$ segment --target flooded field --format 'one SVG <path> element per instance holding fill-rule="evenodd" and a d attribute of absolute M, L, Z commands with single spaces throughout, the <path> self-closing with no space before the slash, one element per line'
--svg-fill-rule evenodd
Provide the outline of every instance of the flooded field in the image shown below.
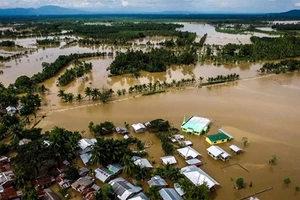
<path fill-rule="evenodd" d="M 174 127 L 179 128 L 184 116 L 197 115 L 212 118 L 213 124 L 209 134 L 216 132 L 219 127 L 236 137 L 233 141 L 220 146 L 229 152 L 229 145 L 232 143 L 242 147 L 241 137 L 247 137 L 249 141 L 249 146 L 245 147 L 245 154 L 238 156 L 234 155 L 230 162 L 215 161 L 206 155 L 207 144 L 202 136 L 193 136 L 184 134 L 187 138 L 192 140 L 195 148 L 203 155 L 202 160 L 205 164 L 202 168 L 222 185 L 213 196 L 214 199 L 236 199 L 269 187 L 274 189 L 256 196 L 265 200 L 298 199 L 300 195 L 295 192 L 295 186 L 299 185 L 300 176 L 299 172 L 300 164 L 299 159 L 300 153 L 298 127 L 299 123 L 300 105 L 299 101 L 300 95 L 300 73 L 291 74 L 277 75 L 262 78 L 248 79 L 227 85 L 177 91 L 148 97 L 143 97 L 102 105 L 87 105 L 80 108 L 74 107 L 70 109 L 59 110 L 48 113 L 46 118 L 38 125 L 45 130 L 49 130 L 54 126 L 61 126 L 71 130 L 85 131 L 84 137 L 92 137 L 88 130 L 88 125 L 90 121 L 97 123 L 107 120 L 112 121 L 117 125 L 122 125 L 125 121 L 129 123 L 144 122 L 157 118 L 168 119 Z M 159 157 L 163 155 L 160 143 L 152 133 L 132 134 L 144 141 L 153 141 L 154 145 L 147 150 L 150 159 L 160 163 Z M 234 180 L 239 177 L 243 177 L 248 185 L 251 181 L 253 186 L 238 191 L 234 189 Z M 267 161 L 275 154 L 278 158 L 278 165 L 270 166 Z M 228 168 L 221 169 L 222 167 L 239 162 L 248 172 L 236 165 Z M 283 183 L 283 178 L 291 177 L 292 183 L 288 186 Z M 176 155 L 180 167 L 184 165 L 184 159 Z"/>

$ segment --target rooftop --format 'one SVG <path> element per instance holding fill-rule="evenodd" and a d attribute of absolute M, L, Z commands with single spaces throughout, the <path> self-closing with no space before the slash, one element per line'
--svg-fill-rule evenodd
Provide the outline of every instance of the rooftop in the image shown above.
<path fill-rule="evenodd" d="M 182 200 L 182 197 L 177 193 L 175 189 L 171 188 L 164 188 L 160 190 L 159 189 L 159 193 L 163 200 Z"/>
<path fill-rule="evenodd" d="M 132 159 L 133 160 L 135 165 L 139 165 L 140 167 L 153 168 L 153 167 L 149 161 L 145 158 L 142 158 L 137 156 L 133 156 Z"/>
<path fill-rule="evenodd" d="M 70 186 L 74 189 L 80 192 L 81 192 L 87 188 L 88 187 L 92 185 L 94 181 L 91 177 L 87 176 L 84 177 L 82 177 L 75 181 L 75 182 Z"/>
<path fill-rule="evenodd" d="M 138 193 L 139 194 L 132 196 L 134 197 L 127 199 L 130 200 L 151 200 L 143 193 L 142 192 Z"/>
<path fill-rule="evenodd" d="M 96 139 L 92 139 L 84 138 L 80 140 L 79 143 L 79 147 L 83 150 L 88 147 L 92 146 L 96 143 Z"/>
<path fill-rule="evenodd" d="M 123 178 L 119 177 L 121 178 L 117 178 L 110 181 L 109 183 L 113 188 L 113 189 L 117 196 L 120 200 L 126 200 L 131 197 L 132 197 L 136 194 L 142 191 L 142 188 L 132 185 L 132 184 Z"/>
<path fill-rule="evenodd" d="M 13 171 L 6 171 L 1 173 L 0 174 L 0 186 L 4 185 L 5 184 L 14 180 L 15 180 L 16 177 Z"/>
<path fill-rule="evenodd" d="M 177 161 L 175 157 L 170 155 L 171 156 L 166 156 L 159 158 L 162 160 L 163 164 L 167 165 L 165 164 L 172 164 L 170 165 L 178 163 L 177 162 Z"/>
<path fill-rule="evenodd" d="M 150 187 L 155 186 L 163 187 L 168 185 L 166 181 L 161 177 L 157 175 L 157 176 L 152 177 L 147 183 L 148 183 Z"/>
<path fill-rule="evenodd" d="M 191 117 L 182 124 L 181 128 L 189 129 L 194 131 L 201 132 L 207 128 L 211 121 L 209 119 L 201 117 L 195 116 L 193 116 Z"/>
<path fill-rule="evenodd" d="M 233 137 L 224 131 L 220 129 L 219 130 L 217 134 L 216 134 L 205 136 L 208 138 L 209 138 L 210 141 L 213 142 L 221 140 L 229 139 L 233 139 Z"/>
<path fill-rule="evenodd" d="M 242 149 L 235 145 L 231 145 L 229 148 L 235 152 L 238 153 L 236 152 L 241 152 L 242 150 Z"/>
<path fill-rule="evenodd" d="M 197 158 L 197 157 L 202 155 L 196 151 L 196 150 L 189 146 L 186 147 L 178 149 L 177 150 L 181 156 L 182 155 L 185 159 L 193 158 Z"/>
<path fill-rule="evenodd" d="M 100 168 L 95 169 L 95 177 L 104 183 L 110 180 L 109 179 L 109 178 L 113 177 L 114 173 L 110 172 L 108 169 L 104 167 L 100 167 Z"/>

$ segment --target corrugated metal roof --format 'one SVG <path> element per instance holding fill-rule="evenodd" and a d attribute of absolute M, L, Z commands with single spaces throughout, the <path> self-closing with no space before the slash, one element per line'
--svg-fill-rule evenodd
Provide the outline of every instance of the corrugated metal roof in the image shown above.
<path fill-rule="evenodd" d="M 86 154 L 81 154 L 80 157 L 82 161 L 85 165 L 88 165 L 89 163 L 90 157 L 91 159 L 91 154 L 89 153 L 84 153 Z"/>
<path fill-rule="evenodd" d="M 140 167 L 153 168 L 153 167 L 149 161 L 147 159 L 136 156 L 133 156 L 132 159 L 134 162 L 134 164 L 140 166 Z"/>
<path fill-rule="evenodd" d="M 159 189 L 159 193 L 163 200 L 183 200 L 181 196 L 177 193 L 175 189 L 171 188 L 164 188 L 160 190 Z"/>
<path fill-rule="evenodd" d="M 141 192 L 131 198 L 127 199 L 130 200 L 151 200 L 143 193 Z"/>
<path fill-rule="evenodd" d="M 242 149 L 235 145 L 231 145 L 229 148 L 235 152 L 237 153 L 238 152 L 242 151 Z"/>
<path fill-rule="evenodd" d="M 102 167 L 95 169 L 95 177 L 104 183 L 108 181 L 109 181 L 109 179 L 113 177 L 114 173 L 110 172 L 107 168 L 103 167 Z"/>
<path fill-rule="evenodd" d="M 117 178 L 110 181 L 109 183 L 112 187 L 114 191 L 120 200 L 126 200 L 131 197 L 138 193 L 142 190 L 142 188 L 132 185 L 132 184 L 123 178 L 119 177 L 121 178 Z"/>
<path fill-rule="evenodd" d="M 208 127 L 211 122 L 209 119 L 201 117 L 193 116 L 192 117 L 187 120 L 187 121 L 182 124 L 181 128 L 188 129 L 193 130 L 191 131 L 201 132 L 206 128 L 204 127 Z"/>
<path fill-rule="evenodd" d="M 166 181 L 161 177 L 157 175 L 157 176 L 152 177 L 148 182 L 148 183 L 150 187 L 152 186 L 156 186 L 163 187 L 168 185 Z"/>
<path fill-rule="evenodd" d="M 191 147 L 189 146 L 186 147 L 178 149 L 177 150 L 181 156 L 182 156 L 186 159 L 191 158 L 198 158 L 196 157 L 201 156 L 201 154 Z"/>
<path fill-rule="evenodd" d="M 176 164 L 177 162 L 176 158 L 173 156 L 167 156 L 159 158 L 161 159 L 164 165 L 171 164 Z"/>

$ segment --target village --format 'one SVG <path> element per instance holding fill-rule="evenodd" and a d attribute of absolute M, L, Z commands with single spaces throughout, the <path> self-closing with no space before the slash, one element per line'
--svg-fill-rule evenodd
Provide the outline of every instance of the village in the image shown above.
<path fill-rule="evenodd" d="M 136 200 L 141 199 L 145 200 L 150 199 L 145 192 L 140 184 L 134 179 L 127 180 L 122 174 L 125 166 L 120 165 L 124 162 L 102 165 L 94 169 L 90 168 L 93 148 L 97 142 L 97 138 L 81 138 L 78 145 L 79 151 L 76 153 L 85 167 L 76 168 L 79 178 L 75 180 L 69 180 L 66 176 L 67 171 L 74 166 L 66 160 L 59 164 L 56 168 L 55 176 L 45 174 L 44 176 L 32 180 L 32 184 L 37 192 L 40 199 L 49 200 L 54 200 L 61 199 L 50 187 L 57 183 L 65 198 L 91 200 L 96 199 L 97 193 L 104 187 L 103 184 L 110 185 L 116 198 L 122 200 Z M 173 169 L 177 169 L 181 176 L 191 184 L 195 186 L 204 186 L 208 193 L 212 193 L 222 187 L 216 179 L 200 168 L 207 161 L 203 161 L 201 153 L 194 149 L 192 141 L 185 138 L 185 134 L 196 135 L 200 137 L 205 137 L 205 141 L 210 145 L 206 152 L 211 158 L 220 162 L 226 162 L 231 159 L 231 154 L 240 155 L 244 150 L 232 143 L 229 148 L 225 150 L 218 146 L 220 144 L 230 142 L 235 138 L 220 128 L 216 134 L 207 134 L 212 120 L 205 118 L 196 116 L 192 116 L 186 120 L 185 117 L 181 126 L 182 134 L 177 130 L 167 137 L 169 143 L 178 147 L 175 152 L 181 157 L 187 165 L 179 169 L 175 167 L 178 162 L 173 155 L 167 155 L 160 158 L 162 167 Z M 7 200 L 22 198 L 22 191 L 17 190 L 15 186 L 16 177 L 10 164 L 10 158 L 6 156 L 0 156 L 0 167 L 1 171 L 0 178 L 0 199 Z M 165 200 L 181 200 L 187 195 L 183 185 L 175 181 L 170 181 L 159 175 L 155 175 L 147 180 L 147 188 L 155 188 L 160 196 L 159 198 Z M 165 128 L 168 122 L 161 119 L 157 119 L 149 122 L 132 124 L 131 127 L 127 124 L 123 126 L 114 127 L 114 131 L 125 140 L 130 140 L 131 137 L 130 130 L 137 134 L 142 134 L 147 131 L 152 132 L 154 127 L 158 132 L 161 126 Z M 133 153 L 141 153 L 131 157 L 131 162 L 140 169 L 149 169 L 149 173 L 154 167 L 154 163 L 145 158 L 147 148 L 151 146 L 151 141 L 144 143 L 141 151 Z M 17 143 L 20 146 L 29 144 L 32 140 L 24 138 Z M 78 197 L 70 196 L 69 187 L 81 195 Z M 46 147 L 51 145 L 50 140 L 44 140 L 43 143 Z M 15 114 L 15 109 L 7 108 L 10 115 Z M 237 185 L 236 188 L 243 187 L 243 182 L 242 185 Z M 102 131 L 108 131 L 104 127 Z"/>

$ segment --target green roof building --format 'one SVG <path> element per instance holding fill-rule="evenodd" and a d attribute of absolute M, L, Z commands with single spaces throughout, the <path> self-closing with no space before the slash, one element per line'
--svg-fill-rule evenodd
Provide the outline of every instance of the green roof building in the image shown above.
<path fill-rule="evenodd" d="M 221 129 L 219 129 L 217 134 L 210 135 L 206 136 L 206 140 L 210 145 L 224 143 L 229 141 L 233 139 L 233 136 L 232 136 Z"/>

